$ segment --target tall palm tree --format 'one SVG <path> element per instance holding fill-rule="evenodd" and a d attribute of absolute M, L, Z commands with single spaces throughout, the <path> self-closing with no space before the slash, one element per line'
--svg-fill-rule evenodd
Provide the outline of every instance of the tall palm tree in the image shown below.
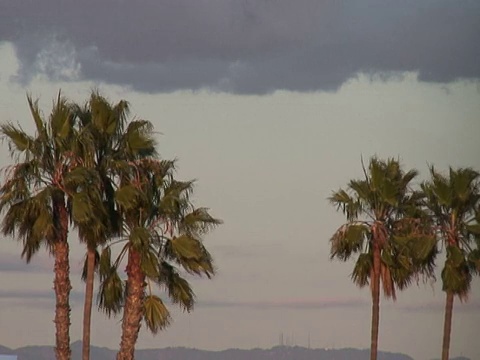
<path fill-rule="evenodd" d="M 417 205 L 419 196 L 408 188 L 417 173 L 414 169 L 404 173 L 398 161 L 391 159 L 384 161 L 372 157 L 367 170 L 364 166 L 364 178 L 360 180 L 351 180 L 348 184 L 347 189 L 334 192 L 330 199 L 331 203 L 346 215 L 347 221 L 331 237 L 331 257 L 346 261 L 355 254 L 359 254 L 351 276 L 354 283 L 361 287 L 370 284 L 372 295 L 371 360 L 377 360 L 379 320 L 380 286 L 382 285 L 385 297 L 396 300 L 396 288 L 401 290 L 408 286 L 421 272 L 428 276 L 433 270 L 433 260 L 436 253 L 434 236 L 429 233 L 429 228 L 421 219 L 422 214 Z"/>
<path fill-rule="evenodd" d="M 56 345 L 55 350 L 57 359 L 68 360 L 71 354 L 69 333 L 70 317 L 69 295 L 71 288 L 69 273 L 69 245 L 67 241 L 69 223 L 68 219 L 67 194 L 75 190 L 68 188 L 72 182 L 71 169 L 76 166 L 77 159 L 72 155 L 70 145 L 74 142 L 75 134 L 73 117 L 66 100 L 59 94 L 47 121 L 43 118 L 38 106 L 38 101 L 33 101 L 31 97 L 27 97 L 29 106 L 36 128 L 36 134 L 32 136 L 26 133 L 21 127 L 8 123 L 0 126 L 0 132 L 8 144 L 15 163 L 7 168 L 5 181 L 0 188 L 0 211 L 5 211 L 1 230 L 4 235 L 11 235 L 23 242 L 22 256 L 28 263 L 41 247 L 45 246 L 54 258 L 54 288 L 56 300 L 55 316 L 56 336 Z M 77 171 L 77 178 L 82 172 Z"/>
<path fill-rule="evenodd" d="M 443 289 L 446 293 L 446 299 L 442 351 L 442 360 L 449 360 L 449 355 L 451 328 L 454 298 L 456 296 L 462 301 L 466 300 L 469 292 L 473 274 L 480 270 L 480 181 L 480 174 L 470 168 L 449 169 L 448 177 L 443 175 L 430 167 L 431 180 L 422 184 L 422 189 L 425 195 L 425 204 L 433 216 L 435 229 L 439 240 L 443 245 L 446 251 L 446 260 L 441 274 Z"/>
<path fill-rule="evenodd" d="M 82 216 L 73 219 L 82 241 L 86 244 L 87 250 L 83 275 L 86 285 L 84 308 L 82 359 L 88 360 L 90 352 L 90 334 L 95 272 L 99 259 L 97 248 L 104 245 L 112 238 L 120 235 L 121 225 L 118 220 L 118 214 L 114 202 L 115 181 L 114 176 L 117 167 L 123 162 L 133 161 L 139 158 L 155 155 L 155 143 L 152 137 L 150 122 L 140 120 L 131 121 L 127 127 L 127 119 L 129 111 L 129 104 L 123 100 L 116 104 L 112 104 L 95 90 L 86 104 L 82 107 L 76 105 L 72 108 L 78 123 L 81 140 L 77 142 L 76 152 L 84 159 L 84 166 L 95 172 L 98 182 L 90 188 L 85 189 L 75 196 L 81 197 L 88 206 L 88 212 L 91 216 Z"/>
<path fill-rule="evenodd" d="M 178 304 L 185 310 L 190 311 L 194 304 L 194 294 L 187 280 L 183 278 L 177 268 L 181 268 L 188 273 L 196 275 L 205 275 L 210 278 L 214 273 L 212 258 L 202 243 L 201 236 L 221 222 L 210 216 L 206 208 L 194 208 L 189 199 L 192 189 L 193 182 L 180 182 L 173 179 L 174 162 L 145 158 L 130 163 L 122 170 L 120 184 L 116 192 L 115 197 L 122 216 L 123 226 L 125 234 L 124 245 L 117 259 L 110 265 L 110 247 L 106 247 L 102 254 L 105 260 L 100 266 L 107 270 L 103 272 L 113 274 L 125 257 L 127 262 L 126 269 L 127 276 L 123 312 L 121 341 L 117 359 L 121 360 L 134 359 L 135 345 L 143 318 L 149 330 L 155 333 L 167 326 L 171 316 L 161 298 L 152 292 L 152 283 L 163 288 L 173 302 Z M 119 292 L 118 277 L 115 276 L 102 284 L 99 302 L 111 311 L 109 299 L 114 299 L 109 290 Z M 119 311 L 118 303 L 114 302 L 114 310 Z"/>

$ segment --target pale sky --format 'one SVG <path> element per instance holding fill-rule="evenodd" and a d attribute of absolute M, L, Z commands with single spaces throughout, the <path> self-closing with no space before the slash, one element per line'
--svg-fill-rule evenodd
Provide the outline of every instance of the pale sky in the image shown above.
<path fill-rule="evenodd" d="M 83 102 L 95 86 L 112 101 L 127 99 L 132 104 L 132 115 L 151 120 L 159 134 L 159 150 L 164 158 L 179 158 L 178 176 L 183 179 L 198 178 L 194 202 L 207 207 L 225 223 L 204 240 L 215 259 L 219 274 L 212 280 L 193 280 L 199 303 L 190 315 L 173 309 L 174 324 L 153 338 L 142 326 L 138 348 L 180 346 L 210 349 L 270 347 L 278 344 L 281 331 L 296 344 L 306 346 L 309 333 L 312 347 L 369 347 L 371 310 L 369 289 L 357 289 L 349 279 L 354 262 L 329 261 L 329 238 L 344 219 L 325 199 L 350 179 L 362 176 L 360 156 L 399 157 L 406 168 L 417 168 L 425 178 L 429 163 L 441 169 L 468 165 L 480 170 L 480 49 L 480 7 L 477 1 L 427 1 L 387 2 L 365 1 L 365 7 L 330 1 L 268 1 L 178 1 L 175 6 L 161 1 L 141 1 L 133 8 L 130 2 L 107 0 L 87 17 L 88 3 L 48 1 L 46 6 L 30 8 L 24 3 L 0 0 L 0 122 L 13 121 L 32 131 L 25 93 L 38 97 L 46 114 L 59 88 L 69 98 Z M 0 343 L 10 347 L 54 343 L 52 272 L 51 259 L 43 252 L 27 267 L 20 258 L 20 246 L 10 239 L 0 242 Z M 443 322 L 444 293 L 438 283 L 415 286 L 399 294 L 397 303 L 381 301 L 380 350 L 403 352 L 418 360 L 440 357 Z M 477 335 L 480 321 L 480 280 L 474 281 L 469 302 L 455 306 L 450 354 L 480 359 Z M 72 342 L 81 338 L 83 290 L 79 272 L 84 252 L 72 231 Z M 121 318 L 107 320 L 101 312 L 93 315 L 92 341 L 94 345 L 118 348 Z M 0 167 L 10 163 L 5 145 L 0 152 Z"/>

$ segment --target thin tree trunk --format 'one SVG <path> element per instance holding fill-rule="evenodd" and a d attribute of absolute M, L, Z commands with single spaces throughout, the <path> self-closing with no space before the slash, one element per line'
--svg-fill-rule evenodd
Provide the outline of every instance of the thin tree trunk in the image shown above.
<path fill-rule="evenodd" d="M 145 281 L 145 276 L 141 269 L 141 258 L 140 253 L 130 248 L 128 257 L 127 272 L 126 296 L 122 324 L 122 333 L 120 347 L 119 351 L 117 355 L 117 360 L 133 360 L 134 356 L 135 346 L 140 328 L 143 311 L 143 304 Z"/>
<path fill-rule="evenodd" d="M 95 263 L 95 258 L 96 256 L 95 249 L 88 248 L 87 253 L 87 264 L 86 285 L 84 305 L 83 324 L 82 358 L 84 360 L 89 360 L 90 356 L 90 343 L 91 323 L 92 303 L 94 287 Z"/>
<path fill-rule="evenodd" d="M 447 292 L 446 299 L 445 311 L 444 326 L 443 336 L 442 353 L 442 360 L 448 360 L 449 358 L 450 336 L 451 332 L 452 318 L 453 313 L 454 293 L 450 292 Z"/>
<path fill-rule="evenodd" d="M 377 360 L 378 342 L 379 325 L 380 311 L 379 307 L 380 297 L 380 266 L 381 268 L 380 250 L 378 246 L 374 246 L 373 261 L 373 279 L 371 279 L 372 283 L 372 313 L 371 336 L 371 349 L 370 360 Z"/>
<path fill-rule="evenodd" d="M 68 243 L 63 241 L 55 243 L 55 255 L 54 273 L 55 271 L 54 287 L 56 299 L 55 323 L 56 327 L 56 346 L 55 351 L 57 360 L 69 360 L 71 356 L 69 331 L 70 321 L 70 312 L 69 297 L 71 286 L 69 276 L 69 247 Z"/>
<path fill-rule="evenodd" d="M 56 344 L 55 351 L 57 360 L 70 360 L 71 356 L 69 331 L 70 323 L 70 311 L 69 298 L 71 287 L 69 275 L 70 270 L 69 263 L 69 245 L 67 241 L 68 231 L 68 215 L 63 198 L 55 200 L 54 207 L 54 215 L 57 221 L 57 233 L 54 245 L 54 287 L 56 299 L 56 305 L 55 318 L 54 322 L 56 327 Z"/>

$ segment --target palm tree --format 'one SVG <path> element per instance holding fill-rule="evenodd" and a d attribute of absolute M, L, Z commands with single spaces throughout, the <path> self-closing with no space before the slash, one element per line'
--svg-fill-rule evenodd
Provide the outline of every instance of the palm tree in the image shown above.
<path fill-rule="evenodd" d="M 57 359 L 64 360 L 70 359 L 70 338 L 69 334 L 70 316 L 69 294 L 71 289 L 69 274 L 69 246 L 67 239 L 69 222 L 66 202 L 67 194 L 73 190 L 68 188 L 72 182 L 71 169 L 76 166 L 76 160 L 70 150 L 75 134 L 72 115 L 66 100 L 59 94 L 48 120 L 43 119 L 38 106 L 38 101 L 34 102 L 30 96 L 27 97 L 29 106 L 36 128 L 35 136 L 29 135 L 19 126 L 8 123 L 0 126 L 0 132 L 8 143 L 11 154 L 16 163 L 7 168 L 5 181 L 0 188 L 0 211 L 5 211 L 2 226 L 2 234 L 11 235 L 23 242 L 22 256 L 28 263 L 41 247 L 45 246 L 54 258 L 54 288 L 56 299 L 55 317 L 56 335 L 56 345 L 55 350 Z M 77 176 L 82 173 L 78 170 Z"/>
<path fill-rule="evenodd" d="M 409 184 L 418 175 L 414 169 L 404 173 L 398 161 L 391 159 L 384 161 L 372 157 L 367 171 L 364 166 L 364 179 L 350 181 L 347 190 L 340 189 L 330 197 L 329 201 L 346 215 L 347 221 L 331 237 L 331 257 L 346 261 L 355 254 L 359 254 L 351 276 L 354 283 L 360 287 L 370 284 L 372 295 L 371 360 L 377 360 L 379 319 L 380 283 L 386 298 L 396 299 L 396 288 L 401 290 L 408 286 L 421 272 L 428 276 L 433 270 L 433 260 L 436 253 L 434 237 L 429 233 L 429 228 L 421 219 L 422 214 L 417 206 L 419 195 L 410 191 Z"/>
<path fill-rule="evenodd" d="M 449 360 L 450 338 L 454 297 L 458 296 L 461 302 L 466 300 L 469 292 L 473 274 L 480 270 L 480 174 L 470 168 L 449 169 L 449 175 L 445 176 L 436 171 L 434 167 L 430 168 L 431 180 L 422 184 L 422 189 L 425 195 L 425 205 L 431 211 L 437 236 L 439 240 L 443 245 L 446 251 L 446 260 L 441 274 L 443 289 L 446 293 L 446 300 L 442 350 L 442 360 Z"/>
<path fill-rule="evenodd" d="M 123 312 L 121 341 L 117 360 L 134 359 L 134 349 L 143 318 L 148 329 L 154 333 L 166 327 L 170 321 L 170 315 L 161 298 L 152 292 L 152 283 L 158 285 L 165 290 L 172 301 L 187 311 L 192 310 L 194 303 L 194 294 L 187 280 L 183 278 L 177 268 L 181 268 L 189 274 L 211 277 L 214 273 L 212 258 L 202 243 L 201 236 L 221 222 L 211 217 L 206 208 L 194 208 L 189 200 L 193 183 L 177 181 L 173 178 L 174 162 L 149 158 L 129 162 L 127 167 L 122 169 L 120 185 L 115 194 L 116 201 L 121 213 L 125 235 L 124 245 L 117 258 L 111 266 L 110 259 L 111 254 L 110 245 L 104 248 L 101 261 L 102 274 L 112 274 L 103 276 L 108 280 L 101 284 L 100 302 L 108 312 L 119 310 L 118 302 L 110 301 L 116 297 L 109 292 L 118 293 L 120 288 L 116 270 L 126 256 L 127 260 L 126 271 L 127 276 Z"/>
<path fill-rule="evenodd" d="M 78 229 L 81 241 L 85 243 L 87 248 L 86 260 L 83 275 L 86 285 L 84 308 L 82 355 L 83 360 L 88 360 L 90 352 L 90 334 L 95 270 L 99 260 L 97 248 L 104 245 L 112 238 L 120 235 L 121 226 L 118 220 L 118 213 L 115 207 L 114 200 L 115 183 L 114 176 L 115 170 L 121 162 L 131 161 L 142 157 L 155 155 L 155 143 L 152 138 L 151 129 L 151 124 L 142 120 L 131 121 L 127 127 L 127 120 L 129 109 L 128 103 L 123 100 L 114 105 L 110 104 L 102 95 L 95 91 L 91 95 L 89 101 L 82 107 L 77 105 L 73 106 L 73 111 L 77 120 L 81 137 L 76 150 L 84 161 L 84 166 L 95 172 L 98 182 L 75 196 L 84 198 L 85 210 L 91 216 L 81 216 L 73 219 L 75 225 Z M 116 301 L 121 301 L 123 297 L 119 297 Z"/>

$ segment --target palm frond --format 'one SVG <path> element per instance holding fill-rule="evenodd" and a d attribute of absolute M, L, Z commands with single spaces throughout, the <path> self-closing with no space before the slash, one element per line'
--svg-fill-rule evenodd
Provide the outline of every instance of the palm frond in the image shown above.
<path fill-rule="evenodd" d="M 447 249 L 447 258 L 441 274 L 443 285 L 443 291 L 451 292 L 458 296 L 461 301 L 467 300 L 470 289 L 472 279 L 472 275 L 464 252 L 456 246 L 449 246 Z"/>
<path fill-rule="evenodd" d="M 143 317 L 148 328 L 153 334 L 157 334 L 161 330 L 165 329 L 171 322 L 171 317 L 169 312 L 167 308 L 163 302 L 158 296 L 149 294 L 145 296 L 143 303 Z"/>
<path fill-rule="evenodd" d="M 354 198 L 348 194 L 345 190 L 341 189 L 334 193 L 329 197 L 329 201 L 330 201 L 332 205 L 336 206 L 337 210 L 341 210 L 346 216 L 348 221 L 356 220 L 361 212 L 363 211 L 361 202 L 356 198 Z"/>
<path fill-rule="evenodd" d="M 104 272 L 102 276 L 103 278 L 100 283 L 99 290 L 97 297 L 97 302 L 99 309 L 103 310 L 108 316 L 115 315 L 121 311 L 123 306 L 125 294 L 125 287 L 124 283 L 121 279 L 115 267 L 111 267 L 108 272 Z"/>
<path fill-rule="evenodd" d="M 167 290 L 169 297 L 174 304 L 178 304 L 183 309 L 189 312 L 192 310 L 195 302 L 195 295 L 188 281 L 181 277 L 174 267 L 167 262 L 162 260 L 160 268 L 161 269 L 159 278 L 158 279 L 158 283 L 163 286 Z"/>
<path fill-rule="evenodd" d="M 371 253 L 363 253 L 359 255 L 359 256 L 356 262 L 353 270 L 351 276 L 352 280 L 355 284 L 361 288 L 369 284 L 369 281 L 373 267 L 373 259 Z"/>
<path fill-rule="evenodd" d="M 179 232 L 185 232 L 194 236 L 199 236 L 205 234 L 209 232 L 217 226 L 223 223 L 221 220 L 215 218 L 210 215 L 207 208 L 197 208 L 192 211 L 184 216 L 181 220 L 179 226 Z"/>
<path fill-rule="evenodd" d="M 341 226 L 334 234 L 331 239 L 331 250 L 330 254 L 331 258 L 337 257 L 341 260 L 346 261 L 355 253 L 360 252 L 365 244 L 368 240 L 370 235 L 370 228 L 364 224 L 358 223 L 349 223 Z"/>

